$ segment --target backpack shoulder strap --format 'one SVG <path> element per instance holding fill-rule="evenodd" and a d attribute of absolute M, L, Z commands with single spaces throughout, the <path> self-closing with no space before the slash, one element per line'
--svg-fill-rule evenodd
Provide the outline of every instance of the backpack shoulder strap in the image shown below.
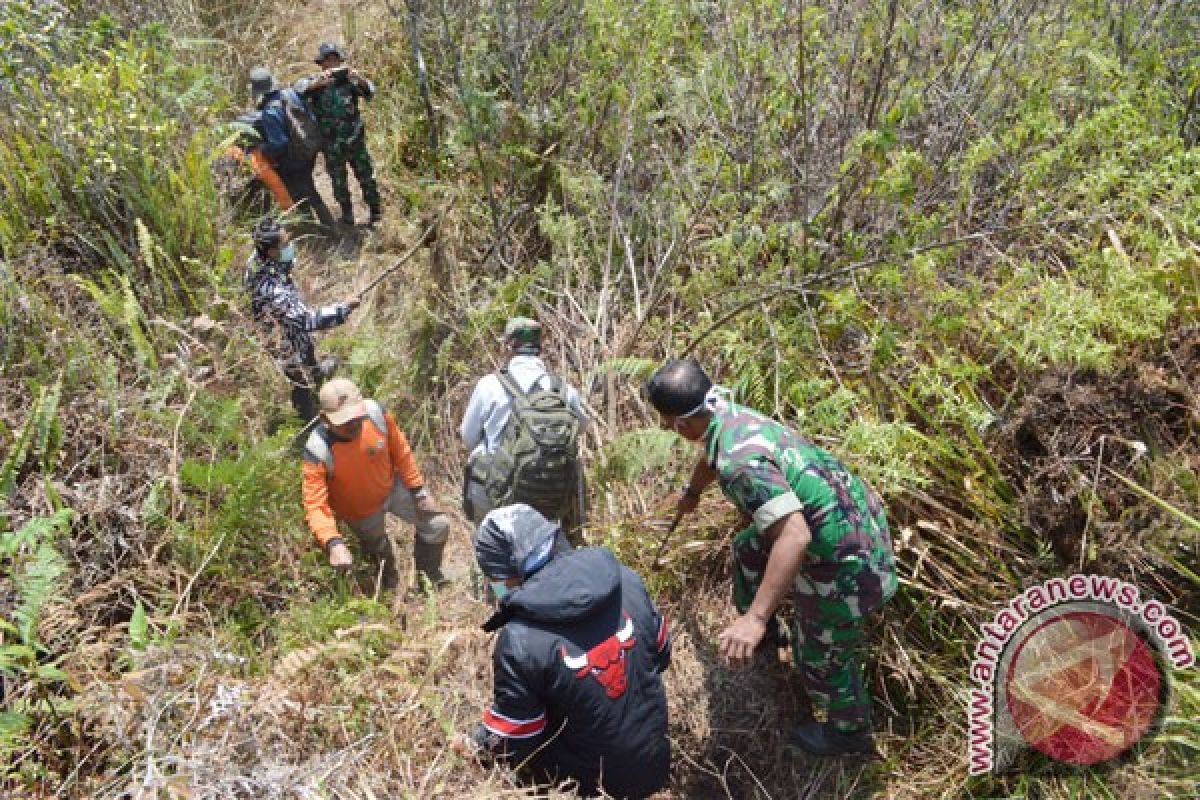
<path fill-rule="evenodd" d="M 509 395 L 516 397 L 524 396 L 524 393 L 509 371 L 507 367 L 504 367 L 494 373 L 501 385 Z"/>
<path fill-rule="evenodd" d="M 332 478 L 334 469 L 334 461 L 332 451 L 331 433 L 325 424 L 321 423 L 316 426 L 309 436 L 304 446 L 303 457 L 306 461 L 323 464 L 325 468 L 327 478 Z"/>
<path fill-rule="evenodd" d="M 388 428 L 385 413 L 381 405 L 376 401 L 371 399 L 364 400 L 367 411 L 368 417 L 378 430 L 386 436 L 388 432 Z"/>
<path fill-rule="evenodd" d="M 566 390 L 564 382 L 557 376 L 547 372 L 537 382 L 545 386 L 544 390 L 561 395 L 565 401 Z"/>

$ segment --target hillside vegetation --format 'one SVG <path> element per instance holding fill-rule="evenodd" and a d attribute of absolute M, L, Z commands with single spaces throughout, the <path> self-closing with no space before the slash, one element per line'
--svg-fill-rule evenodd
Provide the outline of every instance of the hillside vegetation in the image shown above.
<path fill-rule="evenodd" d="M 229 202 L 210 169 L 246 96 L 247 69 L 268 62 L 288 81 L 308 72 L 317 41 L 336 38 L 382 90 L 366 111 L 370 142 L 385 194 L 385 224 L 338 247 L 305 241 L 299 271 L 314 301 L 339 300 L 408 249 L 431 223 L 437 239 L 321 343 L 365 389 L 398 413 L 444 506 L 457 509 L 462 462 L 456 427 L 473 382 L 502 358 L 498 331 L 512 313 L 535 314 L 547 328 L 548 360 L 583 391 L 594 420 L 587 443 L 593 543 L 606 545 L 646 577 L 676 622 L 676 662 L 667 677 L 676 758 L 670 797 L 1189 798 L 1200 795 L 1200 678 L 1177 672 L 1163 729 L 1128 758 L 1100 770 L 1071 770 L 1030 755 L 1012 773 L 967 779 L 967 666 L 982 624 L 1024 586 L 1081 570 L 1125 578 L 1168 605 L 1198 640 L 1200 601 L 1200 14 L 1189 0 L 796 1 L 416 0 L 372 2 L 50 1 L 0 4 L 0 667 L 0 795 L 14 797 L 243 798 L 520 797 L 507 775 L 465 765 L 446 745 L 490 700 L 490 639 L 477 628 L 487 611 L 467 587 L 468 529 L 460 516 L 452 537 L 453 587 L 427 599 L 367 595 L 357 580 L 335 579 L 303 524 L 286 384 L 256 338 L 240 283 L 252 218 Z M 784 419 L 844 458 L 885 496 L 901 567 L 901 590 L 876 629 L 872 680 L 882 761 L 817 761 L 784 750 L 785 731 L 805 703 L 787 667 L 763 661 L 750 673 L 729 673 L 715 658 L 715 636 L 729 619 L 727 547 L 736 513 L 713 493 L 675 535 L 665 571 L 650 571 L 664 516 L 693 456 L 639 397 L 639 383 L 664 357 L 695 353 L 741 401 Z"/>

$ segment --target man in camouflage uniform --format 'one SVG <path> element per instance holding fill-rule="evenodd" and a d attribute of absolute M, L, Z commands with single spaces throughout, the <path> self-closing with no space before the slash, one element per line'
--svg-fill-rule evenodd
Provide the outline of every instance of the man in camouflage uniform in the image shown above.
<path fill-rule="evenodd" d="M 875 752 L 870 724 L 871 705 L 863 674 L 864 618 L 894 595 L 897 583 L 888 528 L 879 496 L 836 458 L 784 426 L 751 409 L 732 404 L 694 360 L 668 362 L 646 383 L 647 396 L 661 416 L 663 425 L 706 448 L 677 506 L 681 514 L 694 510 L 701 492 L 715 480 L 749 525 L 734 537 L 734 601 L 741 616 L 720 635 L 720 653 L 730 663 L 739 667 L 750 663 L 789 587 L 792 592 L 795 614 L 793 648 L 800 675 L 815 709 L 824 712 L 828 721 L 807 720 L 792 731 L 792 742 L 817 756 Z"/>
<path fill-rule="evenodd" d="M 348 180 L 347 163 L 353 169 L 365 202 L 370 210 L 370 223 L 375 224 L 381 219 L 381 203 L 372 163 L 366 144 L 365 130 L 358 106 L 359 98 L 370 99 L 375 93 L 374 85 L 356 71 L 345 66 L 342 52 L 336 44 L 327 42 L 320 44 L 316 62 L 324 71 L 318 75 L 298 82 L 296 87 L 305 97 L 317 118 L 326 142 L 324 152 L 326 170 L 330 177 L 335 198 L 341 209 L 341 223 L 354 225 L 353 210 Z"/>

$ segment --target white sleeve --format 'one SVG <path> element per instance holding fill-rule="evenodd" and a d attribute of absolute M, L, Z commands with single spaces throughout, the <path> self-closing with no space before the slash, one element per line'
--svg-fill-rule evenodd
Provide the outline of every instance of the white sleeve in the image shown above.
<path fill-rule="evenodd" d="M 483 427 L 485 399 L 486 393 L 484 385 L 487 378 L 483 378 L 474 388 L 460 426 L 460 435 L 467 452 L 473 451 L 482 440 L 484 431 Z"/>

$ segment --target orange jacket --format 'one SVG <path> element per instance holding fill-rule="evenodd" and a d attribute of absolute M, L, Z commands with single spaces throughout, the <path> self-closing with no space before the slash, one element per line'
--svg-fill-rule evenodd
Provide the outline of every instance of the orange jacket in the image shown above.
<path fill-rule="evenodd" d="M 424 478 L 417 465 L 407 438 L 398 428 L 392 415 L 385 411 L 386 431 L 380 431 L 369 417 L 364 418 L 358 437 L 346 442 L 329 437 L 334 466 L 333 475 L 329 476 L 324 464 L 315 460 L 306 452 L 303 465 L 303 501 L 307 523 L 322 548 L 338 535 L 336 519 L 355 521 L 370 516 L 382 509 L 387 502 L 397 477 L 410 489 L 416 491 L 424 486 Z"/>

